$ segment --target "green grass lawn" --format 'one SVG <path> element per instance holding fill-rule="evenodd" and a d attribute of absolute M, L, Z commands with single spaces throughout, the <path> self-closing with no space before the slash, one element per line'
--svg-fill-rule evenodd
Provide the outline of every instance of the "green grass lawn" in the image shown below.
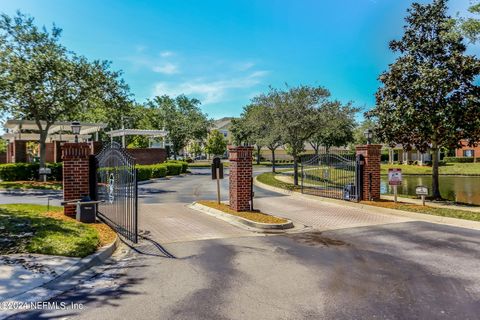
<path fill-rule="evenodd" d="M 30 181 L 0 181 L 0 189 L 12 190 L 16 189 L 25 190 L 31 189 L 54 190 L 61 190 L 62 188 L 62 184 L 61 182 L 53 181 L 46 182 Z"/>
<path fill-rule="evenodd" d="M 294 186 L 293 184 L 280 181 L 274 177 L 277 174 L 270 172 L 266 172 L 268 173 L 263 173 L 257 176 L 257 180 L 262 183 L 275 187 L 292 191 L 300 191 L 300 186 Z"/>
<path fill-rule="evenodd" d="M 47 206 L 37 205 L 15 204 L 9 204 L 7 205 L 0 205 L 0 254 L 23 253 L 34 253 L 75 257 L 84 257 L 96 251 L 100 241 L 99 235 L 96 229 L 92 226 L 80 223 L 72 219 L 66 220 L 57 218 L 49 212 L 47 212 Z M 50 206 L 50 210 L 57 213 L 64 208 Z"/>
<path fill-rule="evenodd" d="M 457 209 L 449 208 L 445 208 L 431 207 L 427 205 L 423 206 L 414 204 L 403 203 L 399 202 L 395 203 L 392 201 L 382 200 L 374 202 L 372 201 L 367 201 L 361 202 L 370 205 L 380 207 L 400 210 L 439 216 L 446 217 L 477 221 L 480 221 L 480 213 Z"/>
<path fill-rule="evenodd" d="M 440 175 L 480 175 L 480 163 L 450 163 L 439 167 L 439 171 Z M 398 168 L 402 169 L 402 173 L 408 175 L 432 175 L 432 168 L 429 166 L 405 165 L 398 165 L 381 164 L 381 174 L 386 175 L 389 168 Z"/>

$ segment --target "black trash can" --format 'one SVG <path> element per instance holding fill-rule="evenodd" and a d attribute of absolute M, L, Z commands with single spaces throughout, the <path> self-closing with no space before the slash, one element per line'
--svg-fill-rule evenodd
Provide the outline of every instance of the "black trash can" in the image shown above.
<path fill-rule="evenodd" d="M 91 201 L 90 197 L 86 196 L 77 202 L 76 215 L 76 220 L 80 222 L 87 223 L 95 223 L 96 221 L 96 217 L 97 205 L 98 201 Z"/>

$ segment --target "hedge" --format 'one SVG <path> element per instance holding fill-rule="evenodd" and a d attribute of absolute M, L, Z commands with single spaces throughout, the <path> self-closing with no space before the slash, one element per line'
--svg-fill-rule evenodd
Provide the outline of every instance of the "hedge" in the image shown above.
<path fill-rule="evenodd" d="M 474 162 L 474 158 L 472 157 L 444 157 L 443 160 L 444 161 L 448 163 L 472 163 Z M 480 158 L 477 158 L 476 161 L 479 162 L 480 162 Z"/>
<path fill-rule="evenodd" d="M 7 181 L 28 181 L 39 180 L 39 163 L 9 163 L 7 164 L 0 164 L 0 180 Z M 47 179 L 51 181 L 62 181 L 62 163 L 47 163 L 46 166 L 51 169 L 51 174 L 47 175 Z"/>
<path fill-rule="evenodd" d="M 136 167 L 138 171 L 137 176 L 138 180 L 140 181 L 168 176 L 178 175 L 186 172 L 188 168 L 188 163 L 181 161 L 169 161 L 165 163 L 156 164 L 152 165 L 137 165 Z"/>
<path fill-rule="evenodd" d="M 172 176 L 187 172 L 188 164 L 183 161 L 169 161 L 165 163 L 150 165 L 137 165 L 138 173 L 138 181 L 164 177 L 168 175 Z M 8 164 L 0 164 L 0 180 L 7 181 L 28 181 L 39 180 L 39 163 L 10 163 Z M 62 181 L 62 171 L 63 166 L 62 163 L 47 163 L 46 166 L 51 169 L 51 174 L 47 176 L 48 180 Z"/>

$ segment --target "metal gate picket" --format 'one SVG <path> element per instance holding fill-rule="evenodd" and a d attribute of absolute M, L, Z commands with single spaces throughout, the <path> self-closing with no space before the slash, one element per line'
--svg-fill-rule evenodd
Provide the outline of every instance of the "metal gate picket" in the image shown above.
<path fill-rule="evenodd" d="M 135 167 L 135 161 L 117 142 L 112 142 L 105 146 L 99 154 L 95 156 L 97 167 L 97 200 L 102 201 L 99 205 L 97 213 L 98 217 L 111 227 L 118 233 L 136 244 L 138 241 L 138 196 L 137 173 Z"/>
<path fill-rule="evenodd" d="M 301 159 L 301 189 L 302 193 L 310 194 L 324 197 L 354 201 L 361 199 L 361 189 L 362 184 L 361 179 L 361 173 L 362 163 L 355 153 L 347 150 L 332 149 L 328 150 L 324 148 L 320 150 L 318 154 L 308 155 L 304 155 Z"/>

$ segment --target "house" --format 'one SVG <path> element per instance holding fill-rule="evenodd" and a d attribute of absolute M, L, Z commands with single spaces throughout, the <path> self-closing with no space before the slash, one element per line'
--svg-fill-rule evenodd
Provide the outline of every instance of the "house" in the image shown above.
<path fill-rule="evenodd" d="M 468 143 L 465 139 L 460 142 L 461 143 L 461 147 L 456 149 L 455 152 L 455 156 L 459 158 L 480 158 L 480 143 L 476 146 L 470 147 L 469 148 Z"/>

